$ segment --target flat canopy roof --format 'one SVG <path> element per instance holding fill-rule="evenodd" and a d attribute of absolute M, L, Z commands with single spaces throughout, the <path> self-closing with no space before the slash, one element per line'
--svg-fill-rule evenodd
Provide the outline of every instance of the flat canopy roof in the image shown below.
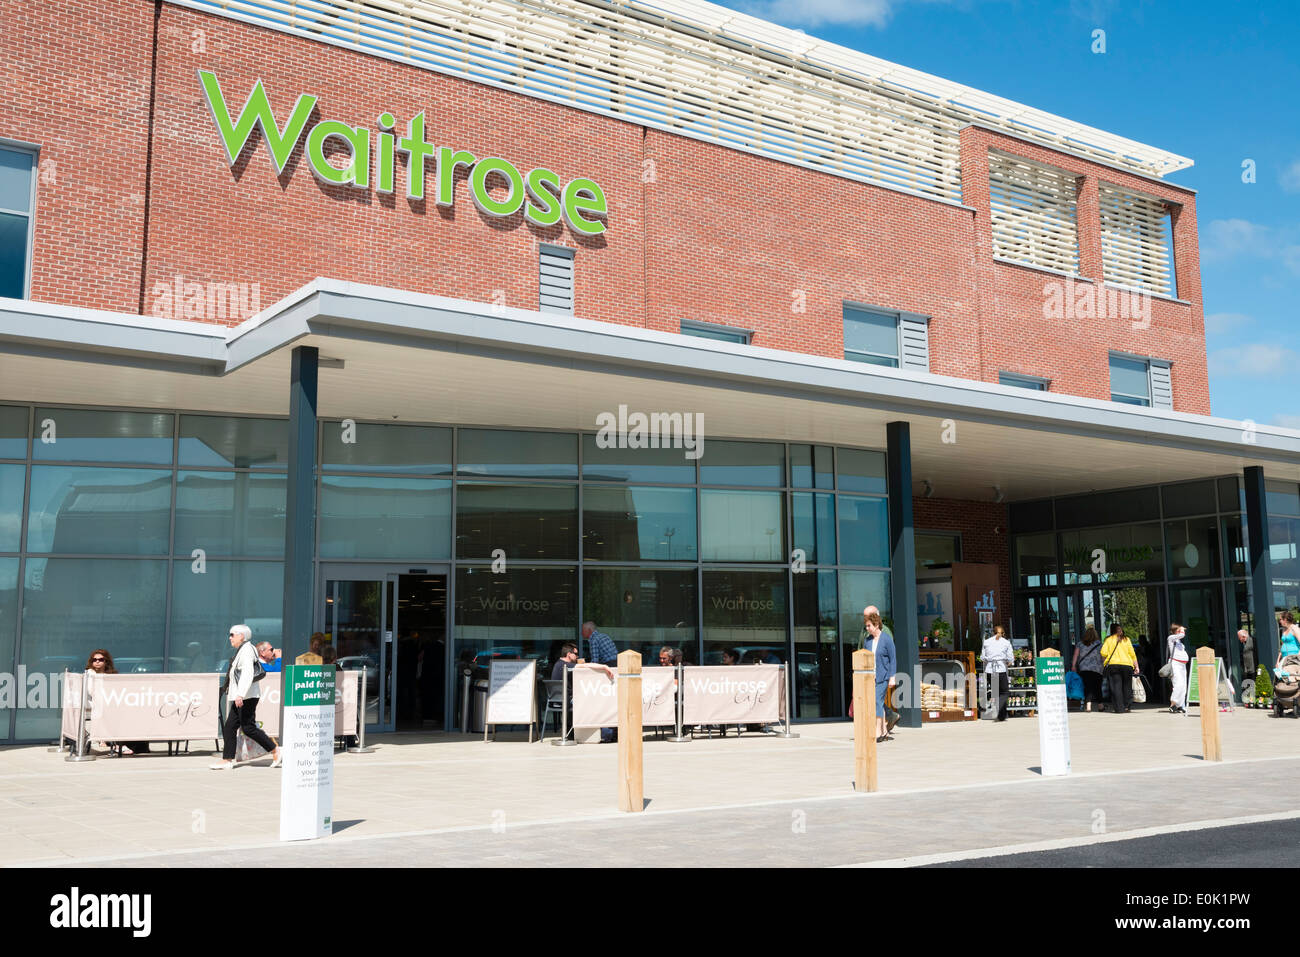
<path fill-rule="evenodd" d="M 319 414 L 328 418 L 596 431 L 598 414 L 617 410 L 703 413 L 705 442 L 728 437 L 812 442 L 884 448 L 886 422 L 910 421 L 914 480 L 930 482 L 936 497 L 990 501 L 996 485 L 1010 501 L 1238 473 L 1246 466 L 1262 466 L 1269 477 L 1300 482 L 1300 431 L 1127 405 L 678 335 L 626 326 L 319 278 L 235 328 L 0 298 L 0 402 L 52 403 L 274 415 L 287 415 L 290 353 L 295 345 L 317 346 L 321 355 Z"/>

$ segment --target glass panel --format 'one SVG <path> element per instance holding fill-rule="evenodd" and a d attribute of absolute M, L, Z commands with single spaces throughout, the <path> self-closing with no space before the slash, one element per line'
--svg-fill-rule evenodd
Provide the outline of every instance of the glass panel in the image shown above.
<path fill-rule="evenodd" d="M 28 410 L 22 407 L 0 406 L 0 458 L 25 460 L 27 453 Z"/>
<path fill-rule="evenodd" d="M 324 476 L 321 481 L 320 526 L 320 555 L 327 558 L 402 558 L 422 561 L 449 558 L 451 526 L 451 489 L 449 481 L 407 478 Z"/>
<path fill-rule="evenodd" d="M 834 487 L 833 461 L 833 452 L 830 446 L 813 446 L 801 444 L 791 444 L 790 451 L 791 486 L 801 488 L 809 488 L 830 489 Z"/>
<path fill-rule="evenodd" d="M 892 607 L 890 589 L 890 576 L 888 572 L 848 571 L 842 569 L 838 574 L 839 597 L 840 679 L 842 700 L 849 701 L 851 694 L 852 668 L 851 654 L 862 646 L 863 629 L 863 610 L 869 605 L 874 605 L 880 610 L 883 620 L 892 633 Z"/>
<path fill-rule="evenodd" d="M 288 464 L 288 420 L 209 416 L 181 415 L 178 455 L 180 465 L 225 468 L 286 468 Z"/>
<path fill-rule="evenodd" d="M 282 556 L 285 542 L 286 476 L 273 474 L 206 472 L 179 472 L 177 484 L 174 555 L 188 556 L 197 548 L 212 556 Z"/>
<path fill-rule="evenodd" d="M 806 718 L 837 716 L 842 713 L 836 693 L 835 665 L 838 652 L 838 601 L 836 571 L 828 570 L 793 575 L 794 630 L 796 672 L 795 717 Z"/>
<path fill-rule="evenodd" d="M 684 448 L 655 448 L 635 449 L 615 447 L 604 448 L 597 444 L 597 436 L 586 433 L 583 437 L 583 477 L 588 480 L 678 484 L 694 484 L 696 476 L 695 460 L 686 457 Z"/>
<path fill-rule="evenodd" d="M 166 554 L 170 529 L 172 472 L 157 470 L 37 466 L 32 471 L 27 540 L 29 551 L 71 554 Z"/>
<path fill-rule="evenodd" d="M 1146 361 L 1111 355 L 1110 360 L 1111 392 L 1117 401 L 1125 401 L 1120 397 L 1137 397 L 1146 401 L 1150 398 L 1149 386 L 1148 365 Z"/>
<path fill-rule="evenodd" d="M 884 499 L 839 495 L 837 504 L 838 516 L 840 565 L 863 565 L 885 567 L 889 566 L 888 500 Z"/>
<path fill-rule="evenodd" d="M 118 463 L 172 464 L 173 418 L 170 414 L 156 413 L 38 408 L 35 413 L 36 439 L 33 443 L 32 456 L 35 461 L 65 461 Z"/>
<path fill-rule="evenodd" d="M 507 560 L 549 559 L 575 559 L 577 555 L 577 486 L 503 486 L 460 483 L 457 490 L 456 554 L 461 559 L 494 559 L 494 550 L 503 549 Z"/>
<path fill-rule="evenodd" d="M 344 669 L 365 670 L 366 676 L 365 724 L 383 726 L 388 720 L 387 712 L 389 683 L 381 634 L 385 625 L 383 604 L 386 593 L 386 582 L 375 580 L 338 580 L 326 582 L 327 611 L 324 636 L 326 643 L 332 645 L 339 665 Z"/>
<path fill-rule="evenodd" d="M 362 423 L 346 426 L 341 422 L 326 422 L 322 429 L 322 462 L 325 470 L 409 473 L 421 473 L 439 475 L 450 474 L 452 466 L 452 430 L 448 428 Z"/>
<path fill-rule="evenodd" d="M 1220 557 L 1220 535 L 1216 518 L 1212 516 L 1165 523 L 1169 579 L 1220 577 L 1222 564 Z"/>
<path fill-rule="evenodd" d="M 999 385 L 1010 386 L 1040 391 L 1046 391 L 1046 383 L 1042 380 L 1006 373 L 999 373 Z"/>
<path fill-rule="evenodd" d="M 916 566 L 918 575 L 925 570 L 938 567 L 946 567 L 961 560 L 961 540 L 960 535 L 948 533 L 915 533 Z"/>
<path fill-rule="evenodd" d="M 0 673 L 11 673 L 15 665 L 15 648 L 18 595 L 18 558 L 0 559 Z M 0 741 L 7 739 L 9 734 L 10 707 L 0 707 Z M 54 668 L 54 672 L 60 672 L 62 668 Z"/>
<path fill-rule="evenodd" d="M 21 528 L 23 499 L 26 470 L 25 466 L 16 464 L 6 465 L 0 463 L 0 552 L 19 552 L 21 545 Z"/>
<path fill-rule="evenodd" d="M 1061 650 L 1061 624 L 1058 611 L 1059 601 L 1056 596 L 1025 596 L 1019 600 L 1019 614 L 1024 616 L 1018 624 L 1016 639 L 1024 638 L 1028 639 L 1030 648 L 1039 651 L 1049 647 Z M 1090 612 L 1087 627 L 1095 627 Z"/>
<path fill-rule="evenodd" d="M 1212 647 L 1216 655 L 1225 659 L 1225 667 L 1228 662 L 1221 587 L 1218 583 L 1203 585 L 1183 585 L 1171 586 L 1169 590 L 1170 611 L 1169 620 L 1178 622 L 1186 627 L 1187 633 L 1184 644 L 1193 660 L 1199 647 Z M 1130 635 L 1127 623 L 1121 621 Z"/>
<path fill-rule="evenodd" d="M 32 152 L 0 148 L 0 208 L 18 212 L 31 212 L 31 190 L 35 156 Z"/>
<path fill-rule="evenodd" d="M 844 326 L 844 347 L 846 353 L 870 353 L 878 355 L 898 357 L 898 330 L 899 320 L 897 315 L 888 315 L 871 312 L 846 305 L 843 310 Z"/>
<path fill-rule="evenodd" d="M 1283 517 L 1277 518 L 1270 513 L 1268 538 L 1272 575 L 1274 579 L 1296 581 L 1300 579 L 1300 519 Z"/>
<path fill-rule="evenodd" d="M 721 662 L 721 651 L 728 649 L 738 652 L 741 664 L 760 663 L 780 663 L 787 660 L 788 611 L 786 601 L 786 571 L 782 569 L 773 571 L 704 570 L 703 575 L 703 653 L 705 662 Z"/>
<path fill-rule="evenodd" d="M 805 562 L 809 564 L 835 564 L 836 554 L 834 496 L 828 493 L 792 493 L 793 549 L 803 549 Z"/>
<path fill-rule="evenodd" d="M 1232 515 L 1221 518 L 1225 540 L 1224 560 L 1226 575 L 1233 577 L 1249 575 L 1248 552 L 1241 515 Z"/>
<path fill-rule="evenodd" d="M 880 494 L 887 494 L 886 464 L 885 452 L 841 448 L 836 451 L 838 485 L 839 491 L 866 492 Z"/>
<path fill-rule="evenodd" d="M 485 670 L 492 657 L 539 659 L 540 670 L 549 661 L 556 661 L 560 644 L 578 639 L 579 623 L 577 613 L 577 578 L 575 568 L 537 568 L 511 565 L 507 572 L 493 572 L 487 567 L 462 567 L 457 569 L 455 613 L 457 673 L 468 667 Z M 620 651 L 625 647 L 618 635 L 611 635 Z M 581 647 L 582 657 L 588 657 L 586 647 Z"/>
<path fill-rule="evenodd" d="M 1211 514 L 1216 511 L 1216 496 L 1215 481 L 1189 483 L 1172 486 L 1165 486 L 1162 490 L 1164 517 Z"/>
<path fill-rule="evenodd" d="M 724 328 L 712 327 L 701 325 L 690 325 L 683 323 L 680 331 L 684 335 L 740 344 L 747 344 L 749 340 L 749 334 L 742 332 L 729 330 Z"/>
<path fill-rule="evenodd" d="M 1229 631 L 1227 642 L 1233 654 L 1232 677 L 1234 687 L 1241 691 L 1244 701 L 1248 692 L 1252 694 L 1259 663 L 1257 643 L 1258 637 L 1254 624 L 1250 604 L 1250 590 L 1248 581 L 1228 581 L 1226 591 L 1229 603 L 1228 626 Z M 1236 633 L 1244 629 L 1249 637 L 1242 642 Z M 1247 686 L 1246 681 L 1252 682 Z"/>
<path fill-rule="evenodd" d="M 558 433 L 460 429 L 458 471 L 462 473 L 510 477 L 532 477 L 577 478 L 577 435 L 570 433 Z"/>
<path fill-rule="evenodd" d="M 29 670 L 47 674 L 85 668 L 90 651 L 102 647 L 109 651 L 119 672 L 162 670 L 166 611 L 166 561 L 83 559 L 28 559 L 25 572 L 21 661 Z M 27 709 L 18 711 L 16 731 L 17 739 L 55 739 L 59 732 L 59 709 Z"/>
<path fill-rule="evenodd" d="M 1160 527 L 1156 524 L 1114 526 L 1063 532 L 1061 537 L 1065 564 L 1065 584 L 1090 582 L 1094 580 L 1092 568 L 1102 558 L 1093 554 L 1099 549 L 1104 553 L 1103 571 L 1098 574 L 1096 580 L 1106 582 L 1162 580 L 1164 573 L 1163 545 Z"/>
<path fill-rule="evenodd" d="M 643 664 L 657 664 L 659 649 L 666 645 L 682 650 L 686 663 L 698 662 L 696 618 L 696 570 L 589 568 L 584 570 L 584 604 L 583 619 L 595 622 L 600 631 L 610 635 L 620 651 L 635 650 L 643 655 Z"/>
<path fill-rule="evenodd" d="M 1015 536 L 1014 543 L 1017 582 L 1020 587 L 1032 587 L 1053 586 L 1057 584 L 1056 535 L 1050 532 L 1032 534 Z"/>
<path fill-rule="evenodd" d="M 184 672 L 224 672 L 228 669 L 231 649 L 227 636 L 231 625 L 241 623 L 249 625 L 254 643 L 269 641 L 277 648 L 281 646 L 284 591 L 283 564 L 276 562 L 243 562 L 209 561 L 202 574 L 196 573 L 192 563 L 178 561 L 173 564 L 173 584 L 170 646 L 172 657 L 168 670 Z"/>
<path fill-rule="evenodd" d="M 29 217 L 0 212 L 0 297 L 21 299 L 25 297 L 28 250 Z"/>
<path fill-rule="evenodd" d="M 786 558 L 782 493 L 776 492 L 721 490 L 701 490 L 701 550 L 704 561 L 751 561 L 784 562 Z"/>
<path fill-rule="evenodd" d="M 1244 511 L 1245 507 L 1244 491 L 1235 476 L 1218 480 L 1219 504 L 1220 510 L 1225 512 Z"/>
<path fill-rule="evenodd" d="M 597 486 L 588 484 L 583 489 L 584 557 L 595 560 L 696 560 L 696 490 L 658 487 Z"/>
<path fill-rule="evenodd" d="M 1083 495 L 1056 500 L 1056 519 L 1058 528 L 1084 528 L 1094 525 L 1099 516 L 1104 516 L 1114 524 L 1158 520 L 1160 516 L 1158 488 L 1152 487 Z"/>
<path fill-rule="evenodd" d="M 707 485 L 728 485 L 782 487 L 784 479 L 784 447 L 778 443 L 760 443 L 725 441 L 709 441 L 700 460 L 700 483 Z"/>
<path fill-rule="evenodd" d="M 1268 480 L 1266 484 L 1266 506 L 1269 516 L 1300 516 L 1300 487 L 1296 483 Z"/>

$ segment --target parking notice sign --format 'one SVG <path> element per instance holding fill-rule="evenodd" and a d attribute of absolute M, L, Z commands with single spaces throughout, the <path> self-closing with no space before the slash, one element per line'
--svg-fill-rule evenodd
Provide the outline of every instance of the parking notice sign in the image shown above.
<path fill-rule="evenodd" d="M 1039 727 L 1041 773 L 1045 776 L 1070 774 L 1070 754 L 1067 700 L 1064 661 L 1058 656 L 1044 656 L 1036 658 L 1037 707 Z"/>
<path fill-rule="evenodd" d="M 280 840 L 318 839 L 332 833 L 332 785 L 335 702 L 335 667 L 329 665 L 285 665 L 284 670 L 284 721 L 280 743 L 283 766 L 281 789 Z"/>

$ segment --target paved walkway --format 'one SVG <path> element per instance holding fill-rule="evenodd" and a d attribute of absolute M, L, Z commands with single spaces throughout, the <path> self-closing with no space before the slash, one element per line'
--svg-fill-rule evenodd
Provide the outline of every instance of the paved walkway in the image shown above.
<path fill-rule="evenodd" d="M 513 739 L 488 743 L 455 735 L 381 737 L 374 754 L 338 756 L 334 805 L 337 833 L 325 841 L 288 845 L 277 843 L 279 771 L 259 764 L 221 773 L 208 770 L 208 752 L 170 758 L 162 755 L 71 764 L 41 748 L 0 749 L 0 864 L 135 863 L 152 865 L 275 864 L 495 865 L 528 864 L 852 864 L 926 857 L 1160 826 L 1267 815 L 1300 817 L 1300 721 L 1241 710 L 1222 716 L 1225 762 L 1201 762 L 1199 720 L 1159 712 L 1071 715 L 1073 774 L 1065 779 L 1038 776 L 1037 724 L 1033 719 L 937 725 L 897 732 L 897 740 L 880 746 L 880 793 L 856 794 L 851 790 L 852 748 L 848 723 L 799 726 L 796 741 L 754 736 L 675 743 L 649 740 L 645 750 L 647 812 L 633 816 L 616 812 L 615 745 L 554 748 Z"/>

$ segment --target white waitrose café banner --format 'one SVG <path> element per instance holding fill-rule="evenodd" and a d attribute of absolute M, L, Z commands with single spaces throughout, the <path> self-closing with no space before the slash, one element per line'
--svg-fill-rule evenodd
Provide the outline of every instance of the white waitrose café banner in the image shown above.
<path fill-rule="evenodd" d="M 335 732 L 337 736 L 358 734 L 357 722 L 358 714 L 358 696 L 361 671 L 349 669 L 336 673 L 335 720 Z M 267 673 L 259 683 L 260 698 L 256 713 L 258 725 L 271 737 L 279 738 L 279 714 L 281 697 L 282 677 L 281 673 Z"/>
<path fill-rule="evenodd" d="M 1059 657 L 1038 657 L 1036 661 L 1037 707 L 1039 728 L 1041 773 L 1045 776 L 1065 775 L 1070 773 L 1070 751 L 1067 698 L 1064 674 L 1064 660 Z"/>
<path fill-rule="evenodd" d="M 500 724 L 533 724 L 536 720 L 535 688 L 536 684 L 536 659 L 516 660 L 491 659 L 489 667 L 489 686 L 485 720 L 487 725 Z"/>
<path fill-rule="evenodd" d="M 283 674 L 287 691 L 284 710 L 285 726 L 280 743 L 283 766 L 280 809 L 280 839 L 286 841 L 320 838 L 332 832 L 332 786 L 336 675 L 334 665 L 285 665 Z"/>
<path fill-rule="evenodd" d="M 219 674 L 171 674 L 133 674 L 91 675 L 89 688 L 90 700 L 88 733 L 95 741 L 150 741 L 211 740 L 219 736 Z M 65 736 L 74 740 L 81 701 L 82 674 L 69 672 L 64 678 L 62 731 Z"/>
<path fill-rule="evenodd" d="M 698 666 L 684 668 L 684 722 L 688 724 L 760 723 L 776 723 L 782 720 L 785 693 L 779 665 L 749 665 L 745 666 Z"/>
<path fill-rule="evenodd" d="M 603 668 L 587 664 L 575 666 L 570 675 L 571 688 L 573 695 L 573 726 L 577 728 L 615 727 L 617 723 L 617 679 L 609 677 Z M 642 669 L 642 726 L 671 726 L 675 724 L 675 668 L 653 666 Z"/>

